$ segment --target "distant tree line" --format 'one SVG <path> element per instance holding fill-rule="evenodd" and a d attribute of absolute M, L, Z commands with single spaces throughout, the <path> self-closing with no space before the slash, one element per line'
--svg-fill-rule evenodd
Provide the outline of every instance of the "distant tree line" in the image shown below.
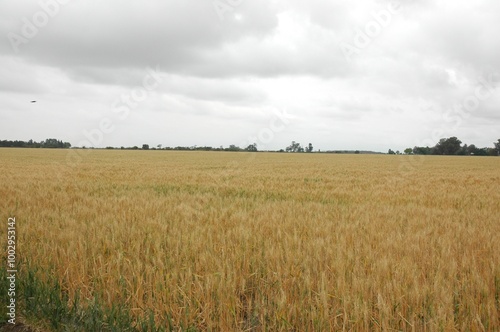
<path fill-rule="evenodd" d="M 142 150 L 171 150 L 194 151 L 213 151 L 252 152 L 258 152 L 257 144 L 253 143 L 243 148 L 233 144 L 229 145 L 229 147 L 225 148 L 222 146 L 218 147 L 204 146 L 190 146 L 164 147 L 160 144 L 155 147 L 150 147 L 149 144 L 142 144 Z M 313 152 L 313 146 L 310 142 L 307 147 L 303 148 L 300 143 L 293 141 L 290 146 L 286 147 L 286 152 L 306 152 L 308 153 Z M 138 146 L 128 147 L 123 146 L 118 149 L 133 150 L 141 149 Z M 105 149 L 117 149 L 110 146 Z M 281 149 L 280 152 L 285 152 L 285 150 Z"/>
<path fill-rule="evenodd" d="M 403 154 L 428 155 L 463 155 L 486 156 L 500 156 L 500 139 L 493 143 L 493 147 L 487 147 L 479 148 L 472 144 L 468 145 L 463 143 L 456 137 L 442 138 L 434 147 L 421 147 L 417 146 L 405 149 Z M 243 148 L 233 144 L 228 147 L 190 146 L 164 147 L 160 144 L 155 147 L 150 147 L 149 144 L 143 144 L 141 149 L 137 146 L 116 148 L 111 146 L 106 147 L 106 149 L 149 150 L 169 150 L 192 151 L 211 151 L 258 152 L 257 144 L 253 143 Z M 29 141 L 9 140 L 0 140 L 0 147 L 39 148 L 71 148 L 71 143 L 51 138 L 43 141 L 37 142 L 30 139 Z M 300 143 L 292 140 L 291 144 L 284 149 L 280 149 L 279 152 L 300 153 L 309 153 L 313 152 L 313 146 L 310 142 L 306 147 L 302 147 Z M 323 151 L 327 153 L 352 153 L 359 154 L 360 150 L 352 151 L 342 151 Z M 388 154 L 401 154 L 400 152 L 389 149 Z M 363 151 L 360 153 L 371 153 L 368 151 Z"/>
<path fill-rule="evenodd" d="M 111 146 L 106 147 L 106 149 L 136 150 L 140 149 L 145 150 L 166 150 L 189 151 L 231 151 L 236 152 L 240 151 L 253 152 L 258 152 L 257 145 L 256 143 L 253 143 L 244 148 L 240 148 L 239 146 L 233 144 L 226 148 L 222 146 L 218 147 L 204 146 L 184 146 L 168 147 L 164 147 L 160 144 L 155 147 L 150 147 L 149 144 L 143 144 L 141 149 L 137 146 L 127 147 L 121 146 L 120 148 L 116 148 Z"/>
<path fill-rule="evenodd" d="M 493 143 L 493 147 L 487 147 L 479 148 L 472 144 L 468 145 L 461 142 L 457 137 L 451 137 L 449 138 L 443 138 L 433 147 L 420 147 L 416 146 L 413 148 L 408 148 L 404 150 L 404 154 L 427 155 L 463 155 L 486 156 L 500 156 L 500 139 L 496 142 Z M 389 150 L 388 154 L 399 154 L 390 150 Z"/>
<path fill-rule="evenodd" d="M 307 147 L 302 147 L 301 144 L 293 140 L 289 146 L 284 149 L 286 150 L 281 149 L 280 152 L 303 153 L 302 152 L 310 153 L 313 152 L 313 147 L 312 143 L 309 143 Z"/>
<path fill-rule="evenodd" d="M 49 138 L 44 141 L 37 142 L 30 139 L 29 141 L 25 141 L 13 140 L 15 141 L 7 140 L 0 140 L 0 147 L 7 147 L 30 148 L 70 148 L 71 144 L 68 142 L 63 142 L 62 140 L 58 140 L 53 138 Z"/>

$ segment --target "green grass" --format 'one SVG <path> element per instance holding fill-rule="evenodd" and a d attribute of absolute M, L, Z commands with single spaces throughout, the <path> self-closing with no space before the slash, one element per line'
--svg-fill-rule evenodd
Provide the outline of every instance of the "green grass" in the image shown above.
<path fill-rule="evenodd" d="M 58 281 L 42 281 L 42 272 L 28 264 L 19 266 L 16 282 L 16 322 L 22 320 L 25 324 L 51 331 L 94 331 L 125 332 L 146 331 L 157 332 L 179 330 L 196 330 L 187 326 L 173 326 L 169 313 L 165 313 L 164 323 L 159 327 L 155 322 L 153 312 L 146 310 L 139 320 L 134 319 L 130 309 L 120 303 L 109 307 L 103 307 L 97 293 L 92 299 L 81 299 L 79 293 L 71 300 L 67 293 Z M 0 281 L 1 307 L 5 308 L 9 302 L 8 292 L 9 285 L 6 269 L 0 269 Z M 8 324 L 8 316 L 5 314 L 0 316 L 0 327 Z"/>

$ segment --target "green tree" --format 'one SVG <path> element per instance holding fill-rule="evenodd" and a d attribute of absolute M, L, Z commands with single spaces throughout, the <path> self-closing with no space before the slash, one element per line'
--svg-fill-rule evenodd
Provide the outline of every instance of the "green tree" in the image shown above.
<path fill-rule="evenodd" d="M 495 148 L 493 149 L 495 150 L 497 155 L 500 156 L 500 140 L 499 138 L 497 143 L 496 141 L 494 144 Z"/>
<path fill-rule="evenodd" d="M 391 149 L 389 149 L 388 152 L 388 154 L 392 155 L 397 154 Z"/>
<path fill-rule="evenodd" d="M 420 147 L 416 146 L 413 149 L 413 154 L 420 155 L 428 155 L 432 153 L 432 148 L 428 147 L 429 146 L 424 147 Z"/>
<path fill-rule="evenodd" d="M 64 146 L 63 142 L 53 138 L 48 138 L 50 139 L 46 139 L 42 144 L 42 147 L 47 148 L 63 148 Z"/>
<path fill-rule="evenodd" d="M 241 151 L 241 148 L 233 144 L 229 146 L 230 147 L 225 150 L 227 151 Z"/>
<path fill-rule="evenodd" d="M 308 147 L 305 148 L 305 152 L 309 153 L 313 152 L 313 146 L 311 142 L 310 144 L 309 142 Z"/>
<path fill-rule="evenodd" d="M 255 152 L 259 151 L 257 149 L 257 145 L 258 144 L 254 143 L 249 145 L 244 149 L 247 151 L 251 152 Z"/>
<path fill-rule="evenodd" d="M 143 150 L 149 150 L 149 145 L 147 144 L 143 144 L 142 147 Z"/>
<path fill-rule="evenodd" d="M 451 137 L 449 138 L 442 138 L 437 144 L 434 148 L 433 154 L 442 155 L 458 155 L 461 149 L 461 144 L 462 142 L 456 137 Z"/>
<path fill-rule="evenodd" d="M 478 151 L 478 148 L 473 144 L 469 145 L 464 145 L 465 154 L 468 155 L 476 155 Z"/>
<path fill-rule="evenodd" d="M 411 148 L 406 148 L 404 151 L 404 153 L 408 155 L 413 154 L 413 149 Z"/>
<path fill-rule="evenodd" d="M 286 148 L 286 152 L 294 152 L 292 153 L 299 152 L 304 152 L 304 150 L 301 146 L 300 143 L 298 143 L 294 141 L 292 141 L 291 145 Z"/>

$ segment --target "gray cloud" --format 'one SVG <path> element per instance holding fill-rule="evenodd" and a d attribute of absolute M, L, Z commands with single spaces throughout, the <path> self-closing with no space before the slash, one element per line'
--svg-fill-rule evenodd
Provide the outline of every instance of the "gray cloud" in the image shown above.
<path fill-rule="evenodd" d="M 104 117 L 111 118 L 117 130 L 106 136 L 103 144 L 134 145 L 145 143 L 180 144 L 233 144 L 267 127 L 275 109 L 288 109 L 296 119 L 269 144 L 269 148 L 279 148 L 287 140 L 315 140 L 315 147 L 326 149 L 330 146 L 380 150 L 401 149 L 429 136 L 433 128 L 445 127 L 455 136 L 464 135 L 484 143 L 498 139 L 498 103 L 500 96 L 498 80 L 492 84 L 491 96 L 481 100 L 468 119 L 455 129 L 442 115 L 461 103 L 480 86 L 479 79 L 500 73 L 500 41 L 495 37 L 500 28 L 498 17 L 500 4 L 493 0 L 443 2 L 425 1 L 401 1 L 397 12 L 385 17 L 391 2 L 372 0 L 353 2 L 342 0 L 283 1 L 243 0 L 239 3 L 220 0 L 227 10 L 221 14 L 214 7 L 215 1 L 167 1 L 151 0 L 143 2 L 42 0 L 22 2 L 7 0 L 0 3 L 0 125 L 1 139 L 40 139 L 60 135 L 75 144 Z M 162 82 L 131 110 L 128 118 L 122 119 L 113 113 L 113 103 L 142 85 L 149 68 L 160 69 Z M 352 58 L 348 59 L 339 44 L 355 46 Z M 32 98 L 41 100 L 36 106 L 28 103 Z M 370 143 L 359 139 L 359 135 L 370 139 Z M 482 139 L 472 132 L 485 133 Z"/>

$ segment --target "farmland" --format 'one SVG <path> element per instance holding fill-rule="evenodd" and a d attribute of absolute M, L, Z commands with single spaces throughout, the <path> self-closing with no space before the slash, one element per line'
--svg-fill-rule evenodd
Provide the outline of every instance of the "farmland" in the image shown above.
<path fill-rule="evenodd" d="M 453 157 L 431 156 L 419 160 L 410 171 L 401 166 L 412 160 L 410 156 L 313 154 L 93 150 L 76 162 L 68 163 L 69 150 L 1 149 L 0 154 L 0 215 L 2 222 L 15 215 L 18 226 L 18 256 L 46 284 L 57 281 L 71 302 L 78 293 L 83 304 L 97 295 L 104 306 L 120 305 L 128 308 L 134 319 L 150 315 L 159 326 L 199 330 L 390 330 L 500 330 L 500 159 L 491 157 Z M 0 235 L 5 239 L 6 226 L 1 226 Z"/>

